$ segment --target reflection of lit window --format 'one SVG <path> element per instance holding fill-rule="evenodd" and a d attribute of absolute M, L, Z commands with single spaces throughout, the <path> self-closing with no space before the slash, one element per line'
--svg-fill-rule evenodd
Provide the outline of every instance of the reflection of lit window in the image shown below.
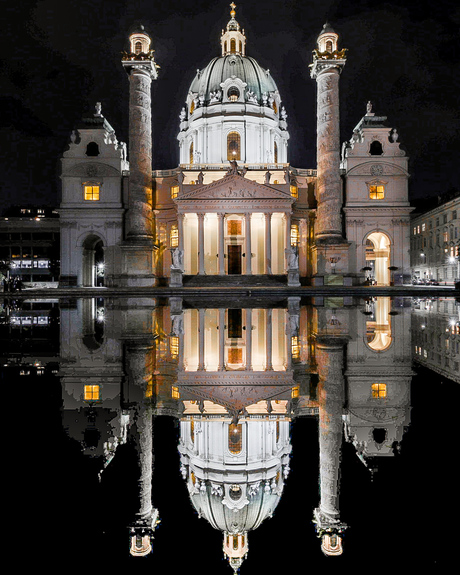
<path fill-rule="evenodd" d="M 242 235 L 242 221 L 240 220 L 228 220 L 227 223 L 227 231 L 228 235 Z"/>
<path fill-rule="evenodd" d="M 170 246 L 173 247 L 178 247 L 179 244 L 178 227 L 177 225 L 173 225 L 171 228 L 170 235 Z"/>
<path fill-rule="evenodd" d="M 230 424 L 228 431 L 228 448 L 231 453 L 236 454 L 240 453 L 242 450 L 242 424 Z"/>
<path fill-rule="evenodd" d="M 179 399 L 180 397 L 180 395 L 178 387 L 173 386 L 172 389 L 172 398 L 175 399 Z"/>
<path fill-rule="evenodd" d="M 170 339 L 170 353 L 173 358 L 177 358 L 179 353 L 179 338 L 176 336 L 171 336 Z"/>
<path fill-rule="evenodd" d="M 300 386 L 294 386 L 291 391 L 291 397 L 294 398 L 299 397 L 300 395 Z"/>
<path fill-rule="evenodd" d="M 172 186 L 170 191 L 171 193 L 171 198 L 173 199 L 177 197 L 179 193 L 179 186 L 177 185 L 173 185 L 175 186 Z"/>
<path fill-rule="evenodd" d="M 228 349 L 228 363 L 231 364 L 238 364 L 242 363 L 243 357 L 243 352 L 242 348 L 234 348 L 232 347 Z"/>
<path fill-rule="evenodd" d="M 385 398 L 387 394 L 387 388 L 386 384 L 380 383 L 375 383 L 373 384 L 372 385 L 372 397 L 375 398 Z"/>
<path fill-rule="evenodd" d="M 234 102 L 238 101 L 240 94 L 239 90 L 235 87 L 234 86 L 230 87 L 227 93 L 227 94 L 229 101 Z"/>
<path fill-rule="evenodd" d="M 100 186 L 98 185 L 84 185 L 84 200 L 89 201 L 98 201 L 100 198 Z"/>
<path fill-rule="evenodd" d="M 297 185 L 293 184 L 294 185 L 290 185 L 290 189 L 291 197 L 298 199 L 298 189 Z"/>
<path fill-rule="evenodd" d="M 383 199 L 384 199 L 384 186 L 382 185 L 370 185 L 369 188 L 369 195 L 370 199 L 378 200 Z"/>
<path fill-rule="evenodd" d="M 84 388 L 84 400 L 87 401 L 94 401 L 99 400 L 100 394 L 100 386 L 98 385 L 85 385 Z"/>

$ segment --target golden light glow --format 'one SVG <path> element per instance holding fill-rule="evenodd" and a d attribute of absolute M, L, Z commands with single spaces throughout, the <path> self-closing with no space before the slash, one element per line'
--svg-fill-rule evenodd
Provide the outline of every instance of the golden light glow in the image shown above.
<path fill-rule="evenodd" d="M 173 185 L 175 186 L 172 186 L 170 191 L 171 193 L 171 198 L 173 199 L 177 197 L 179 193 L 179 186 L 177 185 Z"/>
<path fill-rule="evenodd" d="M 228 235 L 242 235 L 242 220 L 229 220 L 228 219 L 227 224 Z"/>
<path fill-rule="evenodd" d="M 295 185 L 291 185 L 290 188 L 291 197 L 298 199 L 298 187 Z"/>
<path fill-rule="evenodd" d="M 239 133 L 235 131 L 228 133 L 227 140 L 227 160 L 240 160 L 241 152 L 240 154 L 241 146 L 241 138 Z"/>
<path fill-rule="evenodd" d="M 176 336 L 171 336 L 170 339 L 170 353 L 173 358 L 177 358 L 179 354 L 179 338 Z"/>
<path fill-rule="evenodd" d="M 89 201 L 98 201 L 100 198 L 100 186 L 98 185 L 84 185 L 84 200 Z"/>
<path fill-rule="evenodd" d="M 380 399 L 381 398 L 385 398 L 387 394 L 387 388 L 386 384 L 380 383 L 376 383 L 372 384 L 372 397 Z"/>
<path fill-rule="evenodd" d="M 173 386 L 172 389 L 172 398 L 175 399 L 179 399 L 180 397 L 180 395 L 178 387 Z"/>
<path fill-rule="evenodd" d="M 243 352 L 242 348 L 237 348 L 232 347 L 228 348 L 228 363 L 231 364 L 238 364 L 242 363 L 243 359 Z"/>
<path fill-rule="evenodd" d="M 383 199 L 384 199 L 385 194 L 383 185 L 370 185 L 369 188 L 369 195 L 370 199 L 378 200 Z"/>
<path fill-rule="evenodd" d="M 299 226 L 296 224 L 292 224 L 291 227 L 290 242 L 292 247 L 298 246 L 299 242 Z"/>
<path fill-rule="evenodd" d="M 96 401 L 100 399 L 100 386 L 98 385 L 85 385 L 84 388 L 84 400 L 87 401 Z"/>
<path fill-rule="evenodd" d="M 299 337 L 297 336 L 292 336 L 291 339 L 291 350 L 292 358 L 295 359 L 300 359 L 300 346 Z"/>
<path fill-rule="evenodd" d="M 178 226 L 174 224 L 171 228 L 170 235 L 170 247 L 178 247 L 179 243 L 179 239 Z"/>
<path fill-rule="evenodd" d="M 194 146 L 193 141 L 190 145 L 189 154 L 189 163 L 192 164 L 194 163 Z"/>
<path fill-rule="evenodd" d="M 242 424 L 230 424 L 228 432 L 228 448 L 231 453 L 236 454 L 240 453 L 242 450 Z"/>

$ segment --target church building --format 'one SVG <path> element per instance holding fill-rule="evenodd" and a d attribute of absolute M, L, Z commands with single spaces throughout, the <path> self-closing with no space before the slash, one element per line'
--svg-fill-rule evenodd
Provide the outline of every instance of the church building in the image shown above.
<path fill-rule="evenodd" d="M 339 128 L 339 77 L 347 61 L 346 49 L 338 49 L 338 34 L 326 23 L 318 37 L 309 72 L 317 84 L 317 167 L 299 168 L 289 164 L 289 146 L 288 115 L 273 76 L 248 54 L 247 36 L 236 19 L 235 5 L 231 4 L 230 19 L 221 34 L 219 52 L 193 79 L 180 114 L 178 134 L 180 165 L 169 170 L 156 170 L 152 144 L 151 82 L 159 76 L 150 37 L 141 25 L 130 34 L 130 51 L 123 54 L 122 64 L 129 78 L 129 144 L 119 142 L 111 125 L 102 114 L 101 105 L 72 132 L 70 144 L 62 159 L 61 246 L 61 285 L 125 287 L 167 285 L 178 288 L 188 282 L 213 281 L 212 275 L 229 277 L 223 282 L 271 280 L 290 286 L 315 285 L 402 284 L 410 279 L 409 242 L 408 159 L 399 144 L 397 131 L 387 126 L 386 117 L 373 113 L 371 103 L 348 141 L 341 146 Z"/>

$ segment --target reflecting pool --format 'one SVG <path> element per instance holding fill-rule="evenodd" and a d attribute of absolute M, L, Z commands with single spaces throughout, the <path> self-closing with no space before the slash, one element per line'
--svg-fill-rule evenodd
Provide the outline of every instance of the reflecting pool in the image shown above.
<path fill-rule="evenodd" d="M 19 389 L 26 405 L 21 473 L 28 477 L 24 523 L 29 526 L 37 559 L 51 564 L 63 560 L 80 566 L 199 573 L 299 572 L 299 565 L 331 571 L 346 565 L 387 567 L 442 566 L 449 556 L 449 538 L 459 508 L 455 472 L 460 346 L 460 302 L 452 298 L 335 297 L 219 300 L 175 297 L 167 299 L 127 298 L 4 301 L 1 311 L 2 380 L 7 390 Z"/>

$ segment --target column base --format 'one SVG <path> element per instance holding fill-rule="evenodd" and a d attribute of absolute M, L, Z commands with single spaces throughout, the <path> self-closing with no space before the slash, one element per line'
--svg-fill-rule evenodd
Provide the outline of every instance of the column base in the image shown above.
<path fill-rule="evenodd" d="M 120 283 L 121 287 L 156 287 L 157 279 L 154 272 L 155 266 L 155 247 L 151 244 L 132 244 L 128 242 L 120 246 L 121 252 L 121 266 Z"/>
<path fill-rule="evenodd" d="M 170 273 L 169 287 L 182 287 L 183 285 L 183 274 L 182 270 L 173 268 L 171 268 Z"/>

